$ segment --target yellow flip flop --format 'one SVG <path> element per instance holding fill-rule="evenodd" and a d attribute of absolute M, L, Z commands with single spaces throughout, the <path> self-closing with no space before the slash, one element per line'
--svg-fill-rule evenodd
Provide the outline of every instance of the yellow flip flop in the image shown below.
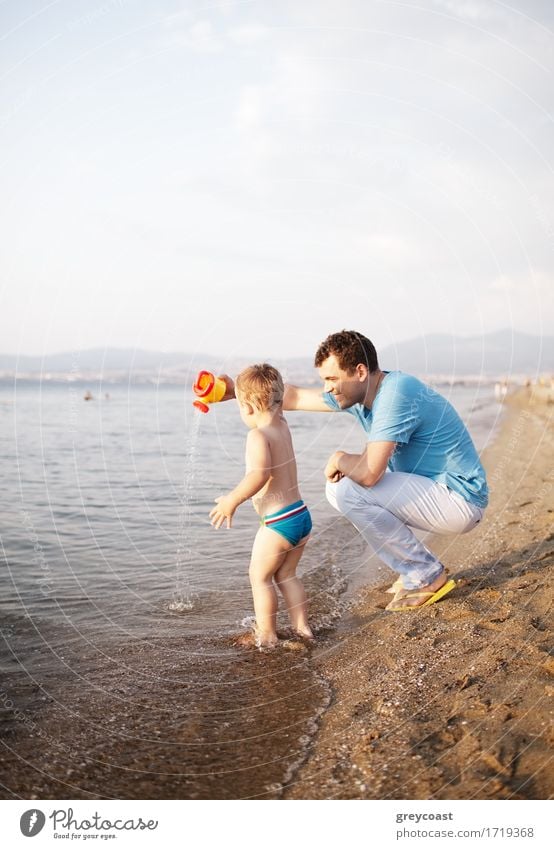
<path fill-rule="evenodd" d="M 423 607 L 428 606 L 438 601 L 451 591 L 456 587 L 456 583 L 453 579 L 449 579 L 445 584 L 436 591 L 413 592 L 409 591 L 397 600 L 401 602 L 403 598 L 423 597 L 428 596 L 427 600 L 417 605 L 410 606 L 406 605 L 400 606 L 393 606 L 396 596 L 385 609 L 391 612 L 404 612 L 413 611 Z"/>
<path fill-rule="evenodd" d="M 385 593 L 395 595 L 399 592 L 404 589 L 402 578 L 401 575 L 389 588 L 385 590 Z M 449 569 L 445 568 L 444 572 L 447 576 L 449 573 Z"/>

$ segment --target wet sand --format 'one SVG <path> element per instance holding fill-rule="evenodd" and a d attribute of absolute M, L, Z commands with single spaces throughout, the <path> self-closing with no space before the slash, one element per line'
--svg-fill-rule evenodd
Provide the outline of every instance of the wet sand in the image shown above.
<path fill-rule="evenodd" d="M 254 647 L 249 631 L 229 637 L 195 639 L 182 634 L 179 617 L 173 616 L 163 635 L 140 640 L 75 641 L 74 628 L 21 619 L 2 624 L 5 646 L 27 646 L 24 664 L 4 653 L 2 686 L 0 690 L 1 798 L 66 799 L 210 799 L 277 798 L 292 778 L 318 728 L 319 717 L 330 702 L 330 688 L 310 661 L 310 647 L 283 632 L 279 650 L 261 652 Z M 330 564 L 306 581 L 317 601 L 320 634 L 330 629 L 338 614 L 337 595 L 343 585 Z"/>
<path fill-rule="evenodd" d="M 317 652 L 313 662 L 334 693 L 309 757 L 284 795 L 291 799 L 548 799 L 554 794 L 552 699 L 554 692 L 551 617 L 554 554 L 553 503 L 554 446 L 548 431 L 554 406 L 544 394 L 522 390 L 510 398 L 500 435 L 483 457 L 492 494 L 485 520 L 478 530 L 454 540 L 437 538 L 431 543 L 458 581 L 458 588 L 438 604 L 416 612 L 389 614 L 382 609 L 391 597 L 376 588 L 362 594 L 350 615 L 341 623 L 337 637 Z"/>
<path fill-rule="evenodd" d="M 390 598 L 378 588 L 365 589 L 336 626 L 338 576 L 328 563 L 306 581 L 319 627 L 315 648 L 290 639 L 275 652 L 261 653 L 224 638 L 196 641 L 180 634 L 178 617 L 170 634 L 114 644 L 75 642 L 73 630 L 26 620 L 3 622 L 2 634 L 7 650 L 0 699 L 3 798 L 77 799 L 82 798 L 240 799 L 245 798 L 329 799 L 334 798 L 547 798 L 553 794 L 554 780 L 550 766 L 552 736 L 549 707 L 554 689 L 554 660 L 549 654 L 551 582 L 548 570 L 554 559 L 552 487 L 553 447 L 545 432 L 553 405 L 523 392 L 511 399 L 501 433 L 484 457 L 492 492 L 491 505 L 480 528 L 463 538 L 438 538 L 431 544 L 458 579 L 458 588 L 438 605 L 408 614 L 389 614 L 382 610 Z M 36 652 L 22 664 L 9 654 L 19 644 L 28 645 L 36 632 Z M 359 543 L 345 522 L 345 547 L 354 552 Z"/>
<path fill-rule="evenodd" d="M 302 655 L 298 661 L 294 653 L 279 652 L 268 658 L 255 651 L 246 651 L 223 645 L 210 658 L 202 645 L 187 644 L 186 654 L 168 652 L 168 647 L 151 640 L 143 646 L 127 646 L 109 656 L 96 651 L 78 659 L 65 657 L 75 672 L 9 687 L 9 699 L 16 707 L 3 711 L 2 798 L 63 799 L 233 799 L 261 795 L 278 795 L 289 776 L 288 767 L 303 756 L 304 744 L 314 732 L 314 711 L 325 706 L 330 698 L 326 687 L 307 666 Z M 283 694 L 285 679 L 295 693 L 304 693 L 303 701 L 288 699 Z"/>

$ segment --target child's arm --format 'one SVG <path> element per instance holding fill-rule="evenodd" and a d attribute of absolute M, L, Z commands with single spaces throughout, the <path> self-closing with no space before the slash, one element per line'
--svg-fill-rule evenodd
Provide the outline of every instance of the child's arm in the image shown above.
<path fill-rule="evenodd" d="M 266 438 L 259 430 L 255 429 L 249 432 L 246 445 L 246 462 L 247 472 L 243 479 L 231 492 L 215 499 L 217 505 L 210 513 L 211 523 L 216 529 L 220 528 L 224 521 L 227 520 L 227 528 L 231 527 L 234 513 L 239 505 L 259 492 L 271 477 L 271 452 Z"/>

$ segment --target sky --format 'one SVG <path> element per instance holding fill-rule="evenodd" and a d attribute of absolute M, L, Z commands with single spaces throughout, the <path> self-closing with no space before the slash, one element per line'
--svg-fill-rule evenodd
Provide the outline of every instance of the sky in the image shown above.
<path fill-rule="evenodd" d="M 504 328 L 549 335 L 554 327 L 553 52 L 554 4 L 547 0 L 413 0 L 249 0 L 210 2 L 175 0 L 4 0 L 0 4 L 0 353 L 43 354 L 96 347 L 122 347 L 260 357 L 311 355 L 324 336 L 343 328 L 360 330 L 380 347 L 427 333 L 477 335 Z"/>

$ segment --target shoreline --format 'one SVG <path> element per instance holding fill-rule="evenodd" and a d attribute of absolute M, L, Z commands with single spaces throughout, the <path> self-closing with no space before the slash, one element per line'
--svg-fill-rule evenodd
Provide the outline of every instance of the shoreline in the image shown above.
<path fill-rule="evenodd" d="M 390 598 L 382 592 L 391 582 L 361 590 L 353 606 L 337 628 L 334 640 L 314 652 L 313 663 L 332 691 L 332 703 L 323 715 L 308 757 L 282 796 L 288 799 L 547 799 L 554 794 L 554 774 L 548 767 L 554 741 L 548 704 L 554 694 L 554 663 L 549 636 L 553 578 L 548 569 L 554 562 L 552 476 L 554 449 L 546 434 L 553 408 L 549 400 L 520 389 L 506 400 L 506 414 L 496 438 L 483 455 L 492 496 L 481 527 L 466 536 L 432 538 L 429 543 L 458 581 L 458 588 L 440 603 L 415 612 L 393 615 L 382 610 Z"/>

